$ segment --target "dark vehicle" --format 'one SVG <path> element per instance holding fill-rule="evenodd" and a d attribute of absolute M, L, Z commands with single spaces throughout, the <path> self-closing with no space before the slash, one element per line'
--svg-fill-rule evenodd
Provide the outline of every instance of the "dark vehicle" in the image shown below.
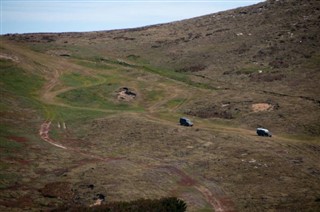
<path fill-rule="evenodd" d="M 181 118 L 180 119 L 180 125 L 185 126 L 193 126 L 193 123 L 187 118 L 183 117 Z"/>
<path fill-rule="evenodd" d="M 269 130 L 262 128 L 257 128 L 257 135 L 260 136 L 272 137 L 272 135 L 269 131 Z"/>

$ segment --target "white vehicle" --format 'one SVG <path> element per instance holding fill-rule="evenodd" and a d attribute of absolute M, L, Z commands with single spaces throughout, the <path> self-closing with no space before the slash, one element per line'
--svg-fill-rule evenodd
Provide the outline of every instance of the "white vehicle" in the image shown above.
<path fill-rule="evenodd" d="M 185 126 L 191 126 L 192 128 L 193 124 L 191 121 L 192 120 L 187 119 L 189 118 L 181 117 L 180 120 L 180 125 Z"/>
<path fill-rule="evenodd" d="M 256 130 L 258 136 L 263 136 L 272 137 L 272 135 L 269 131 L 268 129 L 262 128 L 257 128 L 257 132 Z"/>

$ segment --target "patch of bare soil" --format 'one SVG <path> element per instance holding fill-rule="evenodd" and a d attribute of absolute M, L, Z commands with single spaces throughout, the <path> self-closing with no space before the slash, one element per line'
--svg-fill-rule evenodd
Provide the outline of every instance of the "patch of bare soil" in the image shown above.
<path fill-rule="evenodd" d="M 120 88 L 117 94 L 117 99 L 120 101 L 124 101 L 129 102 L 135 99 L 137 95 L 136 92 L 135 92 L 130 89 L 126 87 L 122 87 L 124 88 Z"/>
<path fill-rule="evenodd" d="M 91 204 L 89 207 L 99 206 L 100 205 L 104 202 L 105 198 L 106 197 L 102 194 L 97 194 L 97 198 L 95 202 L 96 203 Z"/>
<path fill-rule="evenodd" d="M 15 56 L 6 54 L 2 54 L 1 52 L 0 57 L 0 59 L 10 60 L 14 62 L 19 62 L 19 58 Z"/>
<path fill-rule="evenodd" d="M 268 111 L 272 111 L 273 109 L 273 105 L 266 103 L 255 103 L 257 104 L 252 104 L 252 108 L 253 112 L 257 112 Z"/>
<path fill-rule="evenodd" d="M 96 202 L 91 205 L 88 207 L 92 207 L 101 205 L 103 201 L 100 199 L 98 199 L 95 201 Z"/>

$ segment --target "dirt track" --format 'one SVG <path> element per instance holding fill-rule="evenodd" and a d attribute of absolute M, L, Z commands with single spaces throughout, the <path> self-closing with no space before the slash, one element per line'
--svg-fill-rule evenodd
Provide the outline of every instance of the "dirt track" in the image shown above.
<path fill-rule="evenodd" d="M 41 124 L 39 132 L 40 137 L 45 141 L 51 144 L 52 145 L 53 145 L 60 148 L 65 149 L 67 150 L 68 148 L 60 144 L 57 144 L 56 141 L 55 141 L 49 137 L 49 134 L 51 122 L 49 122 L 47 121 L 42 124 Z"/>
<path fill-rule="evenodd" d="M 206 200 L 214 209 L 214 210 L 218 212 L 235 211 L 233 203 L 231 199 L 226 196 L 224 192 L 219 188 L 215 190 L 211 189 L 211 190 L 187 174 L 182 170 L 174 166 L 168 165 L 161 165 L 159 166 L 155 166 L 154 169 L 164 169 L 174 175 L 178 176 L 180 179 L 178 183 L 184 186 L 190 186 L 194 188 L 200 192 Z M 50 144 L 54 146 L 62 149 L 66 151 L 76 152 L 91 159 L 95 159 L 99 160 L 103 162 L 108 162 L 114 160 L 119 160 L 119 158 L 105 158 L 81 151 L 81 149 L 69 148 L 60 144 L 61 142 L 51 139 L 49 135 L 51 122 L 45 121 L 47 122 L 42 123 L 40 127 L 39 134 L 42 139 Z M 120 158 L 121 161 L 126 158 Z M 140 163 L 139 165 L 148 165 Z"/>
<path fill-rule="evenodd" d="M 163 168 L 169 171 L 171 173 L 181 178 L 179 182 L 183 184 L 183 186 L 191 186 L 200 192 L 209 204 L 213 207 L 215 211 L 235 211 L 232 201 L 223 193 L 221 189 L 211 190 L 206 187 L 197 181 L 180 169 L 174 166 L 167 165 L 161 166 L 154 167 L 154 169 Z M 54 146 L 62 149 L 66 151 L 76 152 L 90 158 L 94 158 L 103 161 L 109 161 L 113 158 L 104 158 L 85 152 L 80 149 L 71 148 L 66 146 L 62 145 L 63 141 L 58 141 L 51 139 L 49 134 L 50 132 L 51 121 L 46 121 L 41 124 L 39 132 L 40 137 L 45 141 Z M 57 104 L 61 105 L 61 103 L 55 103 L 54 99 L 57 94 L 66 90 L 59 90 L 61 91 L 51 92 L 51 91 L 55 86 L 58 82 L 58 79 L 61 73 L 59 71 L 55 71 L 53 77 L 44 88 L 42 96 L 43 101 L 50 103 Z M 149 115 L 168 100 L 164 99 L 153 105 L 149 109 L 150 114 L 146 116 L 148 117 L 152 116 Z M 167 99 L 176 97 L 177 95 L 174 91 Z M 64 104 L 61 106 L 69 106 Z M 68 88 L 69 91 L 73 88 Z M 157 119 L 155 120 L 162 121 Z"/>
<path fill-rule="evenodd" d="M 176 185 L 186 187 L 190 187 L 199 192 L 200 192 L 204 200 L 216 211 L 235 211 L 235 207 L 233 202 L 219 186 L 215 182 L 214 186 L 210 186 L 210 188 L 200 181 L 195 179 L 195 176 L 191 176 L 179 167 L 168 164 L 160 160 L 160 165 L 154 166 L 151 169 L 166 169 L 170 174 L 180 178 Z M 129 160 L 125 158 L 108 158 L 102 157 L 84 150 L 80 148 L 70 147 L 63 140 L 59 141 L 50 138 L 50 133 L 51 121 L 46 121 L 41 124 L 39 132 L 41 139 L 56 147 L 60 148 L 63 151 L 68 151 L 83 155 L 89 159 L 95 159 L 99 162 L 106 162 L 114 160 Z M 58 82 L 61 73 L 57 70 L 52 78 L 44 88 L 41 98 L 43 102 L 64 107 L 74 108 L 86 110 L 108 112 L 113 111 L 104 109 L 85 107 L 78 107 L 59 102 L 56 101 L 55 97 L 60 93 L 74 89 L 73 87 L 63 88 L 59 90 L 52 91 L 52 90 Z M 159 117 L 154 113 L 158 110 L 170 99 L 177 98 L 180 94 L 181 90 L 174 90 L 164 99 L 162 99 L 148 107 L 146 111 L 141 113 L 129 112 L 135 116 L 143 117 L 145 119 L 157 123 L 161 123 L 170 126 L 176 126 L 176 124 L 168 120 Z M 214 132 L 227 132 L 235 135 L 254 136 L 253 132 L 245 129 L 235 128 L 211 124 L 207 125 L 205 122 L 201 122 L 196 125 L 198 129 Z M 168 111 L 173 112 L 190 98 L 189 94 L 184 96 L 185 101 Z M 271 139 L 279 145 L 287 145 L 280 142 L 287 139 L 275 137 Z M 292 147 L 296 148 L 304 154 L 306 150 L 292 144 L 291 144 Z M 91 85 L 87 85 L 83 87 L 93 86 L 104 82 L 100 82 Z M 148 166 L 142 162 L 141 162 L 137 165 Z M 316 162 L 316 157 L 314 157 L 312 163 Z M 278 157 L 283 157 L 280 153 Z M 132 163 L 134 162 L 130 161 L 128 162 Z"/>
<path fill-rule="evenodd" d="M 70 64 L 62 59 L 55 64 L 51 61 L 49 70 L 40 70 L 45 72 L 47 83 L 36 98 L 45 104 L 40 105 L 45 108 L 47 113 L 44 121 L 37 126 L 38 135 L 45 144 L 39 145 L 42 149 L 31 148 L 30 157 L 25 160 L 8 158 L 9 162 L 20 163 L 25 165 L 36 158 L 36 168 L 27 173 L 32 177 L 39 176 L 38 188 L 45 185 L 50 181 L 65 181 L 83 198 L 81 203 L 89 206 L 93 203 L 92 199 L 99 189 L 109 189 L 103 193 L 112 198 L 107 201 L 115 201 L 142 198 L 158 198 L 162 196 L 174 195 L 186 201 L 190 211 L 196 211 L 202 209 L 221 211 L 249 210 L 261 209 L 261 201 L 266 202 L 266 208 L 273 209 L 278 205 L 295 204 L 289 201 L 303 199 L 314 205 L 316 195 L 312 188 L 318 188 L 315 183 L 319 175 L 319 148 L 315 141 L 306 142 L 284 137 L 276 133 L 272 138 L 265 139 L 256 136 L 254 130 L 229 125 L 223 122 L 192 117 L 195 125 L 192 129 L 179 126 L 177 121 L 180 113 L 192 103 L 198 94 L 205 98 L 210 91 L 187 86 L 181 82 L 176 82 L 144 74 L 139 81 L 131 80 L 130 72 L 119 73 L 123 81 L 109 81 L 108 77 L 124 67 L 117 67 L 104 75 L 98 70 Z M 141 106 L 142 110 L 118 110 L 92 104 L 87 105 L 80 101 L 73 103 L 56 96 L 75 90 L 94 90 L 98 92 L 110 84 L 119 82 L 124 86 L 133 87 L 140 95 L 131 104 Z M 78 72 L 84 77 L 89 76 L 95 80 L 63 82 L 64 78 Z M 35 204 L 42 201 L 60 201 L 40 196 L 35 198 L 34 207 L 53 208 L 49 205 L 41 207 Z M 90 118 L 82 118 L 76 116 L 81 112 Z M 94 185 L 97 190 L 89 190 L 87 185 Z M 112 98 L 104 93 L 106 101 Z M 90 114 L 98 114 L 98 118 L 93 118 Z M 122 84 L 128 78 L 129 85 Z M 29 140 L 26 144 L 31 146 L 33 141 Z M 238 185 L 247 185 L 244 190 Z M 102 125 L 95 124 L 102 120 Z M 11 195 L 9 188 L 6 194 Z M 27 167 L 19 167 L 21 171 Z M 142 73 L 135 73 L 138 77 Z M 151 77 L 154 81 L 148 82 Z"/>

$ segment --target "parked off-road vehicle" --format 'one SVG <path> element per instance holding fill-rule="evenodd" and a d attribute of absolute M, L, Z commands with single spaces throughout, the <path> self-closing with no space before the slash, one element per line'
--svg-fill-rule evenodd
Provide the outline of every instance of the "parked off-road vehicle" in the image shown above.
<path fill-rule="evenodd" d="M 181 118 L 180 119 L 180 125 L 185 126 L 193 126 L 193 123 L 187 118 L 183 117 Z"/>
<path fill-rule="evenodd" d="M 272 137 L 272 134 L 269 132 L 270 131 L 264 128 L 257 128 L 257 132 L 256 130 L 258 136 L 261 136 Z"/>

